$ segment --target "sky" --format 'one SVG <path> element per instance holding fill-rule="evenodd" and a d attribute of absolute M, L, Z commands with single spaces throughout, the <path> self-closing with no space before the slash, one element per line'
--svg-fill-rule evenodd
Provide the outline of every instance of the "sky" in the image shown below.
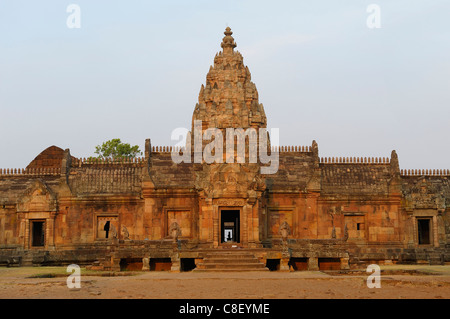
<path fill-rule="evenodd" d="M 115 137 L 144 149 L 145 138 L 150 138 L 152 145 L 175 145 L 176 141 L 171 141 L 171 132 L 178 127 L 190 128 L 194 109 L 200 89 L 215 55 L 219 51 L 225 28 L 229 26 L 259 93 L 259 101 L 264 105 L 269 128 L 279 128 L 280 145 L 309 145 L 316 139 L 320 157 L 390 157 L 392 149 L 397 151 L 401 169 L 450 169 L 450 0 L 393 0 L 230 1 L 48 0 L 0 0 L 0 168 L 24 168 L 44 149 L 53 145 L 69 150 L 74 157 L 94 156 L 95 146 Z M 73 12 L 66 9 L 74 3 L 80 8 L 80 28 L 69 28 L 67 22 Z M 372 3 L 379 7 L 379 28 L 368 28 L 375 12 L 366 10 Z"/>

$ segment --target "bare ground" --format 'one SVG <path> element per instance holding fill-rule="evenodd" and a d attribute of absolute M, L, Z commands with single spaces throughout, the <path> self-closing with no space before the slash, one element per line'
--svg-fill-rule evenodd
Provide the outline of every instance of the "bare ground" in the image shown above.
<path fill-rule="evenodd" d="M 224 273 L 202 273 L 190 272 L 182 273 L 160 272 L 123 272 L 114 274 L 81 270 L 81 288 L 68 289 L 66 282 L 68 274 L 65 267 L 42 267 L 0 268 L 0 299 L 20 298 L 29 299 L 114 299 L 118 298 L 123 299 L 225 299 L 332 299 L 336 298 L 343 299 L 400 299 L 446 299 L 450 298 L 450 266 L 419 266 L 393 265 L 395 266 L 381 266 L 381 288 L 367 288 L 367 278 L 370 274 L 363 270 L 346 274 L 315 272 L 246 272 Z"/>

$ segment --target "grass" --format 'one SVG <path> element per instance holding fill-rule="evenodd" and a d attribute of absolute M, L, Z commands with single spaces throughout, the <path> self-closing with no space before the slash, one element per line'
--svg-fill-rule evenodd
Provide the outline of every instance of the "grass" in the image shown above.
<path fill-rule="evenodd" d="M 73 273 L 71 272 L 67 272 L 67 267 L 52 267 L 44 266 L 42 267 L 24 267 L 4 268 L 0 268 L 0 275 L 7 275 L 13 271 L 15 275 L 23 276 L 26 278 L 47 278 L 66 277 Z M 81 274 L 83 276 L 101 276 L 105 277 L 118 276 L 127 276 L 138 275 L 143 272 L 137 272 L 125 271 L 119 272 L 109 271 L 89 270 L 85 268 L 80 268 Z"/>

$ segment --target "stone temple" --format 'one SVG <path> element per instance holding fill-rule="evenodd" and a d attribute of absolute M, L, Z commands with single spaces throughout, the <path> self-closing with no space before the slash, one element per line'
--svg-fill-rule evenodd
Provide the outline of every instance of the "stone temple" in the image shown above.
<path fill-rule="evenodd" d="M 250 161 L 251 139 L 248 135 L 244 141 L 236 139 L 235 150 L 243 145 L 246 153 L 240 159 L 233 153 L 230 161 L 209 162 L 201 157 L 201 151 L 211 146 L 207 140 L 200 138 L 200 147 L 194 145 L 195 137 L 182 148 L 152 146 L 148 138 L 145 143 L 145 156 L 141 158 L 114 160 L 100 160 L 73 157 L 69 150 L 51 146 L 38 155 L 25 169 L 0 169 L 0 264 L 9 266 L 78 264 L 95 269 L 118 270 L 122 269 L 186 271 L 249 270 L 342 270 L 362 267 L 369 264 L 408 263 L 443 264 L 450 261 L 450 170 L 400 170 L 397 153 L 393 150 L 390 157 L 370 158 L 321 158 L 316 141 L 307 146 L 270 146 L 270 135 L 265 145 L 270 155 L 277 155 L 277 172 L 265 175 L 260 168 L 268 166 L 259 159 Z M 192 131 L 199 122 L 201 136 L 211 127 L 226 135 L 226 128 L 259 129 L 267 127 L 267 119 L 255 85 L 232 36 L 231 30 L 227 28 L 221 45 L 222 50 L 217 54 L 202 86 L 193 112 Z M 188 154 L 193 159 L 200 152 L 199 161 L 174 162 L 172 154 Z M 222 157 L 218 149 L 210 150 L 212 155 Z"/>

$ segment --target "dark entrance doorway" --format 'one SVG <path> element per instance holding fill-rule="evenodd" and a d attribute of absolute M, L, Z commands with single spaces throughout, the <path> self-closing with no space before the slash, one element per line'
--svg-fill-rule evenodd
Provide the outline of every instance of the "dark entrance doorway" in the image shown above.
<path fill-rule="evenodd" d="M 221 243 L 240 243 L 240 210 L 221 210 Z"/>
<path fill-rule="evenodd" d="M 45 222 L 43 221 L 32 221 L 32 246 L 35 247 L 41 247 L 45 245 L 45 233 L 44 228 Z"/>
<path fill-rule="evenodd" d="M 417 219 L 418 231 L 418 237 L 419 245 L 427 245 L 431 244 L 431 240 L 430 223 L 431 219 Z"/>

